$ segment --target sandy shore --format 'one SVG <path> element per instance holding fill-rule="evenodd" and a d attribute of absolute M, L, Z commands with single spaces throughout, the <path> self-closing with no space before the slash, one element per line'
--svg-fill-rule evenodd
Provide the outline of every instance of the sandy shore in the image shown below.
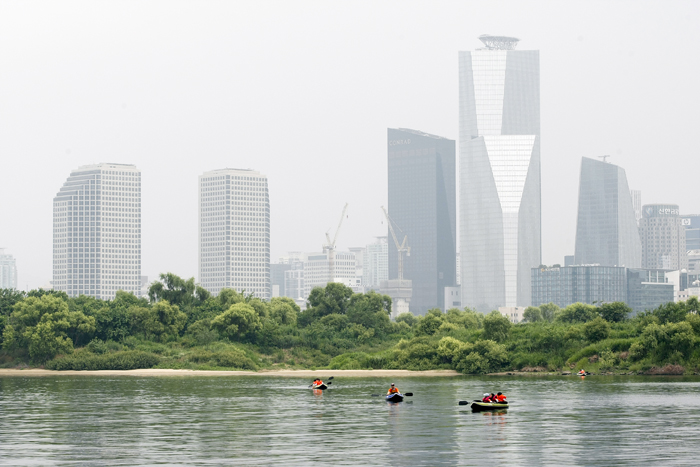
<path fill-rule="evenodd" d="M 460 376 L 458 372 L 451 370 L 412 371 L 406 370 L 277 370 L 247 371 L 211 371 L 193 370 L 159 369 L 113 370 L 85 371 L 56 371 L 40 369 L 0 369 L 0 377 L 21 377 L 70 376 L 117 376 L 150 377 L 173 376 L 180 377 L 203 376 L 268 376 L 312 378 L 318 376 L 324 378 L 333 377 L 409 377 L 414 376 L 427 377 L 445 377 Z"/>

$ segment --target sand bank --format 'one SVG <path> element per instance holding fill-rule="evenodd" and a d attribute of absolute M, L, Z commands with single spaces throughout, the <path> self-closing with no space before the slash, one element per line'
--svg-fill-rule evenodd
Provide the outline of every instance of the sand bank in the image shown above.
<path fill-rule="evenodd" d="M 104 370 L 90 371 L 56 371 L 40 369 L 0 369 L 0 377 L 34 377 L 57 376 L 117 376 L 150 377 L 175 376 L 180 377 L 205 376 L 231 377 L 240 376 L 271 376 L 312 378 L 316 377 L 327 378 L 331 376 L 338 377 L 444 377 L 460 376 L 458 372 L 451 370 L 436 370 L 420 371 L 398 370 L 274 370 L 248 371 L 214 371 L 171 369 Z"/>

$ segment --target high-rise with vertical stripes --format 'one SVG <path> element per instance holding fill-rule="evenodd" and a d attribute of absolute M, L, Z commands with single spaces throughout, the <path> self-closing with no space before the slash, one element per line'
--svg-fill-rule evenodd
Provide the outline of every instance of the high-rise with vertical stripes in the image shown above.
<path fill-rule="evenodd" d="M 103 299 L 113 299 L 117 291 L 122 290 L 140 296 L 141 254 L 141 173 L 134 165 L 107 163 L 82 166 L 72 172 L 54 199 L 53 204 L 53 289 L 64 291 L 71 297 L 85 295 Z"/>
<path fill-rule="evenodd" d="M 199 279 L 201 286 L 216 295 L 223 288 L 229 288 L 264 299 L 271 299 L 270 266 L 270 213 L 267 177 L 259 172 L 247 169 L 219 169 L 199 175 Z"/>
<path fill-rule="evenodd" d="M 530 268 L 541 264 L 540 114 L 539 51 L 514 51 L 519 39 L 502 36 L 480 36 L 485 47 L 471 52 L 459 52 L 459 83 L 460 245 L 462 305 L 488 311 L 504 306 L 528 306 L 530 302 Z"/>

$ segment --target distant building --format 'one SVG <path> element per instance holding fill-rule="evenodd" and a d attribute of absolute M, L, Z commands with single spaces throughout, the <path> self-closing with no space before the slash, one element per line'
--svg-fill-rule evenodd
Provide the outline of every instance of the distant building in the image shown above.
<path fill-rule="evenodd" d="M 635 214 L 635 218 L 638 224 L 642 216 L 642 211 L 641 190 L 631 190 L 630 194 L 632 199 L 633 209 Z"/>
<path fill-rule="evenodd" d="M 513 323 L 517 324 L 523 320 L 523 314 L 526 308 L 527 307 L 499 307 L 498 309 L 499 313 L 507 318 Z"/>
<path fill-rule="evenodd" d="M 363 272 L 363 279 L 362 283 L 366 290 L 378 290 L 382 281 L 388 280 L 388 248 L 387 237 L 378 237 L 376 242 L 372 244 L 368 244 L 365 248 Z"/>
<path fill-rule="evenodd" d="M 477 50 L 459 52 L 460 245 L 462 305 L 488 312 L 502 306 L 528 306 L 531 301 L 530 268 L 541 264 L 540 108 L 540 79 L 539 50 L 515 50 L 519 38 L 486 35 L 479 37 L 485 47 Z"/>
<path fill-rule="evenodd" d="M 12 255 L 4 253 L 4 249 L 0 247 L 0 289 L 17 289 L 18 286 L 16 260 Z"/>
<path fill-rule="evenodd" d="M 284 272 L 285 280 L 285 296 L 291 298 L 304 301 L 306 298 L 304 286 L 304 274 L 303 263 L 295 263 L 292 267 L 292 269 Z"/>
<path fill-rule="evenodd" d="M 361 284 L 363 279 L 364 273 L 364 266 L 366 251 L 366 247 L 349 247 L 348 250 L 355 255 L 356 265 L 356 276 L 360 281 Z"/>
<path fill-rule="evenodd" d="M 461 290 L 460 286 L 454 286 L 452 287 L 445 287 L 444 292 L 445 296 L 444 301 L 444 312 L 452 308 L 461 308 Z"/>
<path fill-rule="evenodd" d="M 564 257 L 564 266 L 567 267 L 572 266 L 575 264 L 575 260 L 573 255 L 568 255 Z"/>
<path fill-rule="evenodd" d="M 329 261 L 327 253 L 309 253 L 303 266 L 304 282 L 304 300 L 308 297 L 312 289 L 316 287 L 324 287 L 330 282 L 337 282 L 346 284 L 350 281 L 356 281 L 356 262 L 354 253 L 336 251 L 334 265 L 335 277 L 331 278 Z"/>
<path fill-rule="evenodd" d="M 594 265 L 577 265 L 568 267 L 552 267 L 532 268 L 532 305 L 537 306 L 551 302 L 562 308 L 577 302 L 592 304 L 621 301 L 627 302 L 627 277 L 626 268 Z"/>
<path fill-rule="evenodd" d="M 140 276 L 140 281 L 141 297 L 148 297 L 148 293 L 150 285 L 149 281 L 148 280 L 148 276 L 142 276 L 144 275 Z"/>
<path fill-rule="evenodd" d="M 639 230 L 642 244 L 642 269 L 655 269 L 676 270 L 688 268 L 688 257 L 686 245 L 686 228 L 682 223 L 679 209 L 677 205 L 643 205 L 643 216 L 640 222 Z"/>
<path fill-rule="evenodd" d="M 647 310 L 652 310 L 663 304 L 670 302 L 674 302 L 674 284 L 667 282 L 665 271 L 659 270 L 629 269 L 627 275 L 627 281 L 628 295 L 627 304 L 637 313 Z"/>
<path fill-rule="evenodd" d="M 400 242 L 407 236 L 411 254 L 403 258 L 403 279 L 413 281 L 413 296 L 410 302 L 411 311 L 415 314 L 424 314 L 431 308 L 443 308 L 444 287 L 456 285 L 456 228 L 455 141 L 418 131 L 406 129 L 388 129 L 387 137 L 388 159 L 388 211 Z M 398 278 L 398 252 L 393 243 L 388 250 L 388 267 L 390 280 Z"/>
<path fill-rule="evenodd" d="M 141 296 L 141 173 L 134 165 L 107 163 L 100 164 L 82 166 L 72 172 L 53 200 L 53 288 L 67 293 L 70 298 L 85 295 L 105 300 L 113 299 L 119 290 Z"/>
<path fill-rule="evenodd" d="M 641 242 L 629 189 L 624 169 L 609 163 L 583 157 L 581 167 L 575 251 L 575 264 L 598 264 L 602 266 L 615 266 L 637 268 L 641 267 Z"/>
<path fill-rule="evenodd" d="M 687 250 L 700 250 L 700 215 L 696 214 L 687 215 L 681 216 L 681 224 L 684 226 L 686 235 L 686 246 Z"/>
<path fill-rule="evenodd" d="M 410 312 L 410 305 L 412 294 L 412 281 L 410 280 L 390 279 L 392 280 L 382 281 L 380 285 L 380 293 L 389 296 L 392 300 L 392 307 L 391 318 L 394 319 L 402 313 Z"/>
<path fill-rule="evenodd" d="M 276 264 L 272 263 L 274 264 L 270 264 L 270 272 L 272 292 L 271 295 L 273 297 L 283 297 L 287 296 L 285 288 L 285 272 L 291 270 L 292 264 Z"/>
<path fill-rule="evenodd" d="M 270 210 L 267 177 L 257 171 L 240 169 L 222 169 L 203 173 L 199 178 L 199 277 L 201 286 L 216 296 L 222 288 L 229 288 L 267 300 L 271 298 L 270 273 Z"/>

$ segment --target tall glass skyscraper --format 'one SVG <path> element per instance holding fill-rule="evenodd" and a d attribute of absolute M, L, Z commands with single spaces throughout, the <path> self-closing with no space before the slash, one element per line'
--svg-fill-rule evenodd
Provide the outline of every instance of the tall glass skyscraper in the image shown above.
<path fill-rule="evenodd" d="M 271 298 L 270 267 L 270 214 L 268 189 L 266 176 L 256 171 L 241 169 L 222 169 L 203 173 L 199 178 L 199 279 L 202 286 L 215 295 L 223 288 L 230 288 L 240 292 L 244 291 L 266 300 Z"/>
<path fill-rule="evenodd" d="M 539 51 L 514 51 L 519 39 L 499 36 L 480 36 L 486 47 L 470 52 L 459 52 L 460 132 L 460 246 L 462 304 L 486 312 L 502 306 L 529 306 L 531 301 L 531 268 L 541 264 L 540 123 Z"/>
<path fill-rule="evenodd" d="M 16 289 L 18 285 L 17 278 L 17 274 L 16 261 L 12 255 L 4 253 L 4 249 L 0 247 L 0 289 Z"/>
<path fill-rule="evenodd" d="M 581 167 L 575 251 L 575 265 L 596 264 L 603 266 L 623 266 L 629 268 L 641 268 L 642 247 L 633 204 L 624 169 L 613 164 L 583 157 Z"/>
<path fill-rule="evenodd" d="M 412 281 L 412 296 L 409 310 L 415 314 L 424 314 L 431 308 L 444 309 L 444 287 L 456 285 L 456 218 L 455 167 L 455 141 L 418 131 L 403 129 L 388 129 L 388 211 L 400 242 L 406 234 L 411 255 L 403 258 L 403 278 Z M 391 239 L 388 248 L 389 280 L 398 278 L 398 251 Z"/>
<path fill-rule="evenodd" d="M 64 291 L 71 297 L 86 295 L 102 299 L 113 299 L 119 289 L 140 296 L 141 288 L 141 173 L 134 165 L 102 163 L 94 165 L 83 166 L 73 171 L 53 200 L 53 289 Z"/>

